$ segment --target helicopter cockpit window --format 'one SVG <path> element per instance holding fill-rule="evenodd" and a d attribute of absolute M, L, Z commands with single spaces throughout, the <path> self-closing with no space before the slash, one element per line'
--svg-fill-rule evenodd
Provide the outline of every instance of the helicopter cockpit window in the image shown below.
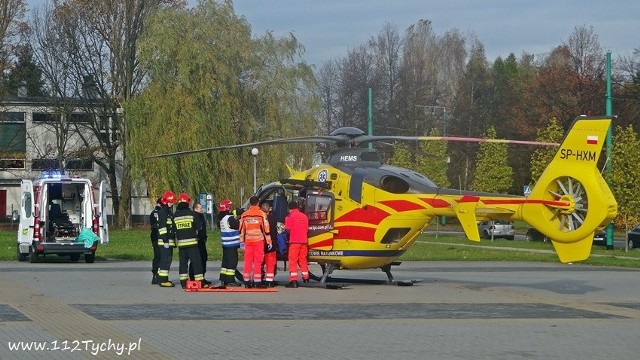
<path fill-rule="evenodd" d="M 311 194 L 306 197 L 305 212 L 309 219 L 309 224 L 321 224 L 326 223 L 331 221 L 332 198 L 331 196 Z"/>

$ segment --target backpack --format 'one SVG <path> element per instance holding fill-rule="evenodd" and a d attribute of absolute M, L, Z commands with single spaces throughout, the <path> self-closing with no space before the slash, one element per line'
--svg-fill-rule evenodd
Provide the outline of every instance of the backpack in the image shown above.
<path fill-rule="evenodd" d="M 287 250 L 287 235 L 285 231 L 284 230 L 284 226 L 285 225 L 278 221 L 277 226 L 277 250 L 280 255 L 282 255 L 286 254 Z"/>

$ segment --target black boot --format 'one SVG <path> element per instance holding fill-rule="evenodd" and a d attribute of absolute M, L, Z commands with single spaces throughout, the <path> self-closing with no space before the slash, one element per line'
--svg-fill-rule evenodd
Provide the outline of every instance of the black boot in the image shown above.
<path fill-rule="evenodd" d="M 252 282 L 246 281 L 248 282 L 245 282 L 244 287 L 250 289 L 254 287 L 254 286 Z"/>
<path fill-rule="evenodd" d="M 287 288 L 298 288 L 298 284 L 297 281 L 291 281 L 286 285 L 284 286 Z"/>
<path fill-rule="evenodd" d="M 184 289 L 186 289 L 187 285 L 187 280 L 180 280 L 181 287 Z"/>
<path fill-rule="evenodd" d="M 158 285 L 159 283 L 158 277 L 156 273 L 153 273 L 153 275 L 151 283 L 153 285 Z"/>

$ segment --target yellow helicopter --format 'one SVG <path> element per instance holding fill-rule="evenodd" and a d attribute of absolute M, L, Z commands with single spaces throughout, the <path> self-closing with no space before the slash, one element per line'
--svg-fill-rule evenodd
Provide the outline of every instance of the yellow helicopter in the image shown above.
<path fill-rule="evenodd" d="M 262 201 L 271 201 L 274 214 L 282 221 L 286 215 L 287 201 L 298 200 L 310 220 L 309 239 L 309 260 L 320 264 L 323 271 L 321 283 L 336 269 L 361 269 L 380 268 L 387 274 L 389 282 L 394 282 L 390 269 L 402 254 L 407 251 L 435 216 L 457 217 L 469 240 L 480 241 L 477 222 L 487 220 L 524 220 L 551 240 L 561 262 L 581 261 L 589 257 L 594 233 L 607 225 L 617 214 L 617 202 L 596 166 L 612 119 L 603 117 L 577 117 L 552 160 L 527 197 L 440 188 L 426 177 L 411 170 L 383 164 L 375 149 L 356 147 L 360 144 L 383 140 L 444 141 L 482 141 L 521 144 L 542 144 L 537 142 L 446 137 L 369 136 L 357 128 L 339 128 L 327 136 L 317 136 L 282 139 L 155 155 L 150 157 L 178 156 L 191 153 L 297 142 L 333 142 L 344 146 L 331 154 L 326 163 L 305 171 L 290 170 L 291 177 L 260 187 L 256 193 Z"/>

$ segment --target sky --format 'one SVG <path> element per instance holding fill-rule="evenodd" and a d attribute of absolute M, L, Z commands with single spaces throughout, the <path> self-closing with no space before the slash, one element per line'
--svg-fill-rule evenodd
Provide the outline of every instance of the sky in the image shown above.
<path fill-rule="evenodd" d="M 519 56 L 523 51 L 535 55 L 547 53 L 567 40 L 576 26 L 593 26 L 604 50 L 610 50 L 614 58 L 620 55 L 629 56 L 635 48 L 640 48 L 640 0 L 612 0 L 606 1 L 584 0 L 540 0 L 534 1 L 512 0 L 275 0 L 233 0 L 237 15 L 246 16 L 254 34 L 261 34 L 268 30 L 282 36 L 292 32 L 305 47 L 306 51 L 304 58 L 308 63 L 319 65 L 328 60 L 346 56 L 348 50 L 363 44 L 369 39 L 379 33 L 387 22 L 397 27 L 402 35 L 406 28 L 422 19 L 431 20 L 435 33 L 441 35 L 454 28 L 466 34 L 474 34 L 484 44 L 487 59 L 492 62 L 497 56 L 505 57 L 512 53 Z M 29 6 L 42 4 L 46 0 L 27 0 Z M 189 4 L 195 4 L 197 0 L 189 0 Z"/>
<path fill-rule="evenodd" d="M 454 28 L 466 34 L 474 33 L 484 45 L 488 61 L 493 61 L 497 56 L 505 57 L 513 52 L 517 57 L 524 51 L 535 55 L 546 53 L 567 40 L 576 26 L 593 26 L 604 50 L 610 50 L 614 58 L 619 55 L 630 55 L 635 48 L 640 48 L 640 0 L 614 0 L 604 1 L 582 0 L 546 0 L 528 1 L 506 0 L 286 0 L 234 0 L 236 14 L 246 16 L 255 34 L 270 30 L 279 36 L 292 32 L 305 47 L 307 62 L 318 65 L 333 58 L 344 57 L 349 49 L 357 47 L 379 33 L 386 22 L 396 26 L 402 35 L 406 28 L 422 19 L 431 20 L 435 33 L 441 35 Z"/>

